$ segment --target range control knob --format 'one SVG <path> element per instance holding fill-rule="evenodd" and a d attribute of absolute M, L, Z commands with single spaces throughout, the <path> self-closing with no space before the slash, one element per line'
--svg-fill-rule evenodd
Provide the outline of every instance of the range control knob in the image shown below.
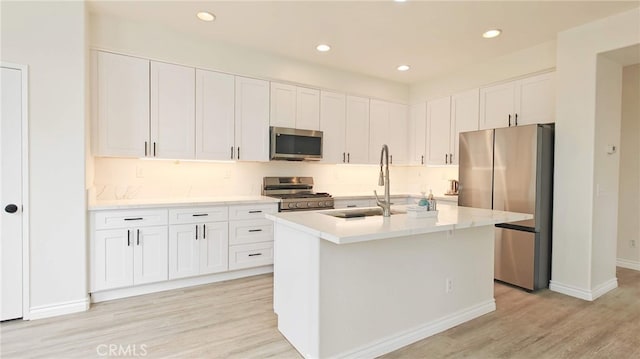
<path fill-rule="evenodd" d="M 296 207 L 295 203 L 289 203 L 288 206 L 288 208 L 295 208 Z"/>
<path fill-rule="evenodd" d="M 307 205 L 308 208 L 315 207 L 317 206 L 317 202 L 308 202 Z"/>
<path fill-rule="evenodd" d="M 305 207 L 305 203 L 301 202 L 300 202 L 296 204 L 297 208 L 303 208 Z"/>

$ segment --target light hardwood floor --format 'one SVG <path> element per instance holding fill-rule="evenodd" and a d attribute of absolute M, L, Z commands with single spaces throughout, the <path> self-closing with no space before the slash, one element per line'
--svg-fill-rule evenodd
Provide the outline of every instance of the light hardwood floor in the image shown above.
<path fill-rule="evenodd" d="M 0 325 L 0 358 L 92 358 L 106 352 L 111 344 L 132 350 L 135 345 L 137 355 L 152 358 L 301 358 L 276 329 L 276 315 L 272 310 L 272 274 L 255 277 L 95 304 L 88 312 L 34 321 L 11 321 Z M 532 294 L 500 284 L 495 284 L 496 311 L 386 355 L 383 358 L 560 358 L 640 358 L 640 272 L 618 268 L 619 288 L 591 303 L 545 290 Z"/>

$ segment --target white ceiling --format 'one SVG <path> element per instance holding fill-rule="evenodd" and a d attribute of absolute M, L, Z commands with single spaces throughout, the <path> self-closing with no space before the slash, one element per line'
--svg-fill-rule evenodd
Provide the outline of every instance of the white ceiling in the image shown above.
<path fill-rule="evenodd" d="M 403 3 L 388 1 L 181 1 L 102 1 L 90 0 L 89 10 L 94 13 L 106 14 L 168 26 L 179 31 L 252 48 L 330 67 L 409 84 L 450 72 L 469 64 L 476 63 L 555 39 L 557 32 L 639 6 L 639 1 L 431 1 L 409 0 Z M 217 16 L 216 22 L 206 23 L 196 19 L 195 13 L 202 10 L 210 11 Z M 480 34 L 491 27 L 503 29 L 503 35 L 494 39 L 483 39 Z M 329 43 L 333 48 L 329 53 L 319 53 L 314 49 L 318 43 Z M 399 72 L 395 68 L 402 63 L 411 65 L 411 71 Z"/>

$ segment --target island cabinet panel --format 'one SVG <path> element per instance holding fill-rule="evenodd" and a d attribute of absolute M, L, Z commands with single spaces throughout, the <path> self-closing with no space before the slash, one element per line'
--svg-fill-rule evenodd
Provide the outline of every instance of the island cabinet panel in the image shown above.
<path fill-rule="evenodd" d="M 493 294 L 493 254 L 494 232 L 493 224 L 467 228 L 360 241 L 356 243 L 340 244 L 321 238 L 312 232 L 276 220 L 275 235 L 274 296 L 274 309 L 278 316 L 278 329 L 303 357 L 317 358 L 338 357 L 376 357 L 495 310 Z M 354 222 L 343 222 L 341 228 L 346 231 L 349 223 Z"/>

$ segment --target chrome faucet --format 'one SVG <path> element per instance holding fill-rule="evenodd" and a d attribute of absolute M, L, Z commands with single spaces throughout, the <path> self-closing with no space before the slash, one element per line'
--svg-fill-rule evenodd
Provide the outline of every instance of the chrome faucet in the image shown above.
<path fill-rule="evenodd" d="M 381 201 L 378 196 L 376 190 L 374 190 L 374 194 L 376 198 L 376 202 L 378 206 L 382 208 L 384 217 L 390 217 L 391 213 L 390 191 L 389 178 L 389 148 L 385 143 L 382 147 L 380 161 L 380 172 L 378 184 L 380 186 L 385 186 L 384 201 Z M 383 160 L 384 159 L 385 170 L 383 174 Z"/>

